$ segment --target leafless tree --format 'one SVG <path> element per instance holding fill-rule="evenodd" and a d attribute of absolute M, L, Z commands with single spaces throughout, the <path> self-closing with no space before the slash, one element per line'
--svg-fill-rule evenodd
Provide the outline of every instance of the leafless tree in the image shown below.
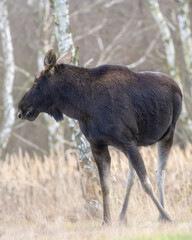
<path fill-rule="evenodd" d="M 161 11 L 159 5 L 158 0 L 148 0 L 149 6 L 152 14 L 159 28 L 161 34 L 161 38 L 164 46 L 167 64 L 169 73 L 178 83 L 184 94 L 185 95 L 184 81 L 183 83 L 181 80 L 181 78 L 179 73 L 179 69 L 176 63 L 176 49 L 172 35 L 165 17 L 164 16 Z M 186 5 L 188 1 L 185 1 L 179 0 L 180 5 L 178 7 L 178 12 L 179 12 L 178 16 L 180 32 L 180 37 L 182 41 L 184 53 L 184 57 L 190 76 L 190 68 L 192 65 L 190 62 L 192 58 L 192 57 L 190 57 L 191 54 L 189 49 L 191 42 L 190 43 L 191 37 L 190 39 L 191 35 L 189 30 L 190 26 L 187 11 L 187 6 L 184 7 L 185 10 L 183 11 L 184 2 L 185 2 Z M 191 139 L 192 139 L 192 121 L 186 107 L 186 102 L 183 103 L 183 108 L 181 116 L 181 121 L 183 122 L 183 126 L 185 130 L 186 135 Z M 180 9 L 182 4 L 182 10 Z M 187 50 L 190 53 L 186 53 Z"/>
<path fill-rule="evenodd" d="M 192 35 L 191 24 L 189 14 L 189 0 L 176 0 L 177 4 L 177 16 L 179 28 L 181 43 L 182 43 L 183 53 L 184 58 L 186 67 L 187 68 L 188 76 L 190 86 L 191 96 L 192 94 Z"/>
<path fill-rule="evenodd" d="M 3 121 L 0 130 L 0 157 L 1 155 L 3 150 L 7 145 L 12 129 L 15 119 L 15 112 L 13 102 L 12 92 L 14 80 L 14 76 L 15 70 L 14 63 L 13 48 L 10 29 L 9 24 L 7 7 L 6 3 L 7 4 L 6 0 L 2 0 L 1 2 L 0 0 L 0 28 L 2 47 L 4 58 L 4 70 L 3 85 L 1 90 L 2 94 L 3 102 Z"/>
<path fill-rule="evenodd" d="M 78 50 L 74 45 L 71 32 L 69 20 L 69 1 L 67 0 L 55 0 L 53 1 L 54 11 L 55 25 L 56 37 L 58 42 L 58 46 L 60 54 L 64 53 L 66 51 L 71 49 L 72 53 L 72 60 L 73 64 L 77 65 L 78 63 Z M 82 134 L 78 126 L 78 124 L 76 120 L 68 118 L 69 125 L 71 129 L 72 135 L 72 139 L 74 142 L 74 144 L 78 151 L 79 155 L 79 159 L 84 161 L 85 164 L 89 162 L 91 159 L 91 157 L 89 149 L 89 145 L 85 138 Z"/>
<path fill-rule="evenodd" d="M 38 28 L 36 32 L 38 41 L 38 45 L 37 64 L 39 70 L 42 69 L 43 65 L 44 56 L 47 51 L 51 48 L 52 48 L 55 42 L 55 36 L 56 35 L 52 34 L 53 28 L 53 22 L 52 13 L 49 0 L 42 0 L 38 1 L 34 0 L 31 0 L 27 3 L 32 7 L 35 17 L 35 18 L 38 23 Z M 64 154 L 64 124 L 62 123 L 57 122 L 47 114 L 44 114 L 44 118 L 47 126 L 48 134 L 48 138 L 49 152 L 53 151 L 56 155 L 58 153 L 60 154 Z"/>

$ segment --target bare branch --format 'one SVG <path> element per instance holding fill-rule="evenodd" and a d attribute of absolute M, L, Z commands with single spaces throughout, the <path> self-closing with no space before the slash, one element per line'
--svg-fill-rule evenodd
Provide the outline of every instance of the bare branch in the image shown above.
<path fill-rule="evenodd" d="M 74 36 L 74 41 L 77 41 L 87 37 L 88 36 L 94 34 L 96 32 L 97 32 L 104 27 L 104 26 L 107 21 L 107 20 L 108 19 L 104 18 L 101 24 L 97 25 L 96 27 L 92 28 L 85 32 L 80 35 L 79 35 L 75 37 Z"/>
<path fill-rule="evenodd" d="M 91 58 L 86 62 L 84 63 L 84 67 L 88 67 L 94 59 L 92 58 Z"/>
<path fill-rule="evenodd" d="M 73 17 L 81 13 L 85 13 L 90 12 L 90 10 L 94 8 L 98 5 L 106 1 L 107 0 L 97 0 L 92 3 L 90 4 L 85 4 L 79 9 L 70 14 L 70 17 Z"/>
<path fill-rule="evenodd" d="M 27 77 L 30 82 L 33 82 L 34 78 L 29 72 L 22 68 L 17 66 L 18 65 L 13 65 L 15 66 L 15 70 L 20 73 L 22 74 L 26 77 Z M 0 62 L 4 62 L 4 60 L 1 56 L 0 58 Z M 3 65 L 0 65 L 0 67 L 3 67 Z"/>
<path fill-rule="evenodd" d="M 109 8 L 116 4 L 118 4 L 124 2 L 124 0 L 114 0 L 110 1 L 110 2 L 105 4 L 104 6 L 105 8 Z"/>
<path fill-rule="evenodd" d="M 156 36 L 147 49 L 144 55 L 145 56 L 143 56 L 135 62 L 131 64 L 127 65 L 127 67 L 132 69 L 135 68 L 143 63 L 147 58 L 153 49 L 156 44 L 160 34 L 158 33 L 157 32 Z"/>
<path fill-rule="evenodd" d="M 118 41 L 118 40 L 122 38 L 122 36 L 126 33 L 127 29 L 127 28 L 129 24 L 125 24 L 127 25 L 124 25 L 120 32 L 118 33 L 111 43 L 111 44 L 108 45 L 106 49 L 102 52 L 96 65 L 99 65 L 106 62 L 106 59 L 110 52 Z"/>
<path fill-rule="evenodd" d="M 99 36 L 97 36 L 97 40 L 98 44 L 100 50 L 103 51 L 104 50 L 104 46 L 102 38 Z"/>
<path fill-rule="evenodd" d="M 22 137 L 18 134 L 17 133 L 13 133 L 13 136 L 17 138 L 18 139 L 31 147 L 32 147 L 37 150 L 43 153 L 44 154 L 48 154 L 46 153 L 48 152 L 43 149 L 39 147 L 39 146 L 32 142 Z"/>

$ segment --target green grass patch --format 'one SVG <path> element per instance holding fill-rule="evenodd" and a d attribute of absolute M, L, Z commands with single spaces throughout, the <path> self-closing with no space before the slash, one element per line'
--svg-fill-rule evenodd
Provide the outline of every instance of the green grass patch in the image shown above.
<path fill-rule="evenodd" d="M 165 233 L 167 234 L 163 233 L 155 233 L 157 234 L 150 235 L 146 235 L 130 237 L 131 236 L 127 237 L 118 237 L 110 239 L 111 240 L 192 240 L 192 232 L 191 234 L 189 233 Z"/>

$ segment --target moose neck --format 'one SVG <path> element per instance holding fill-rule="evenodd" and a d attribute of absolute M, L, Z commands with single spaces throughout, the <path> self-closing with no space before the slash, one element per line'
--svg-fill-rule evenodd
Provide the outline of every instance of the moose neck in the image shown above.
<path fill-rule="evenodd" d="M 73 66 L 69 65 L 60 65 L 56 71 L 56 79 L 54 84 L 56 88 L 56 90 L 58 94 L 56 97 L 57 101 L 57 105 L 62 112 L 64 114 L 68 116 L 77 120 L 81 120 L 84 118 L 88 118 L 89 114 L 89 110 L 88 108 L 89 104 L 86 104 L 88 100 L 86 96 L 88 96 L 87 92 L 88 88 L 87 86 L 90 84 L 89 79 L 89 73 L 88 75 L 87 69 Z"/>

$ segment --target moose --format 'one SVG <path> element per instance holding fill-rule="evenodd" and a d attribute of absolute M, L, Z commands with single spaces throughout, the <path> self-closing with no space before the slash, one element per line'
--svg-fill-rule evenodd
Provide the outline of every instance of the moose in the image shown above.
<path fill-rule="evenodd" d="M 128 203 L 129 198 L 134 179 L 135 172 L 136 172 L 143 188 L 155 204 L 159 212 L 159 221 L 172 221 L 164 208 L 164 191 L 163 186 L 165 169 L 172 144 L 175 126 L 181 112 L 182 104 L 182 94 L 180 88 L 174 80 L 164 73 L 147 71 L 139 72 L 135 72 L 124 66 L 114 65 L 103 65 L 93 68 L 87 68 L 70 65 L 71 59 L 71 52 L 67 51 L 57 60 L 54 49 L 50 49 L 46 54 L 44 60 L 44 69 L 37 72 L 32 88 L 24 95 L 19 104 L 18 109 L 18 117 L 21 119 L 26 119 L 33 122 L 41 112 L 49 114 L 57 121 L 61 121 L 64 114 L 71 118 L 78 120 L 81 131 L 89 142 L 94 159 L 98 168 L 103 198 L 103 223 L 110 223 L 111 219 L 110 214 L 109 200 L 110 176 L 110 165 L 111 161 L 108 146 L 112 146 L 120 150 L 127 156 L 129 164 L 128 176 L 128 180 L 124 203 L 119 218 L 120 222 L 125 222 Z M 158 149 L 158 168 L 156 174 L 159 202 L 154 193 L 153 189 L 148 177 L 144 162 L 139 152 L 138 147 L 151 145 L 157 143 Z"/>

